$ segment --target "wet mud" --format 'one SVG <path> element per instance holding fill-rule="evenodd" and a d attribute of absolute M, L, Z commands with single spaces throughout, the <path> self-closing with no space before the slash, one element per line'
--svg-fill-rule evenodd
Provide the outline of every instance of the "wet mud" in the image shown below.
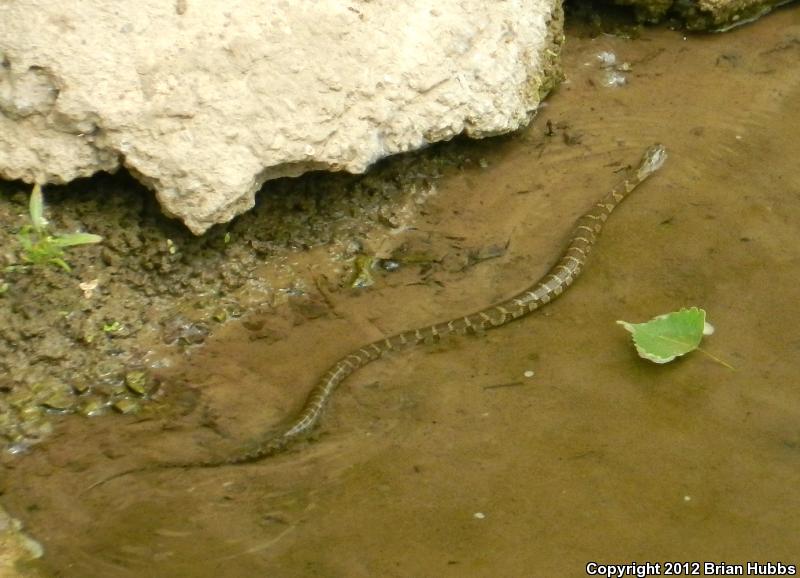
<path fill-rule="evenodd" d="M 220 275 L 235 260 L 251 280 L 239 287 L 214 286 L 214 299 L 235 301 L 237 313 L 212 323 L 200 343 L 156 349 L 142 363 L 158 382 L 161 408 L 131 415 L 58 418 L 51 433 L 26 453 L 3 455 L 2 503 L 46 550 L 37 571 L 58 577 L 223 576 L 583 576 L 587 562 L 748 561 L 800 563 L 797 557 L 800 415 L 797 281 L 800 277 L 800 186 L 798 126 L 800 119 L 800 9 L 790 5 L 761 21 L 723 35 L 689 35 L 665 28 L 643 29 L 637 39 L 586 35 L 580 24 L 570 24 L 563 57 L 568 79 L 551 97 L 530 128 L 516 135 L 478 142 L 458 141 L 433 148 L 402 168 L 417 188 L 375 201 L 375 211 L 319 218 L 319 228 L 340 218 L 364 227 L 283 252 L 289 240 L 269 254 L 251 251 L 257 242 L 210 251 L 208 270 Z M 532 315 L 480 337 L 461 337 L 387 357 L 359 371 L 340 388 L 315 438 L 280 456 L 249 465 L 136 473 L 90 490 L 90 484 L 133 466 L 227 454 L 292 416 L 319 375 L 347 351 L 382 336 L 476 310 L 532 284 L 558 256 L 576 219 L 620 179 L 620 172 L 654 142 L 664 142 L 671 156 L 662 170 L 624 202 L 610 220 L 584 274 L 560 299 Z M 737 369 L 731 370 L 698 352 L 663 367 L 638 358 L 618 320 L 639 321 L 694 304 L 704 308 L 717 331 L 702 346 Z M 372 270 L 373 285 L 354 289 L 346 265 L 359 253 L 393 264 Z M 322 202 L 314 186 L 291 194 L 297 204 Z M 269 243 L 246 216 L 231 226 Z M 313 218 L 275 203 L 276 220 Z M 346 249 L 332 252 L 326 244 L 336 237 Z M 199 243 L 225 243 L 221 232 Z"/>

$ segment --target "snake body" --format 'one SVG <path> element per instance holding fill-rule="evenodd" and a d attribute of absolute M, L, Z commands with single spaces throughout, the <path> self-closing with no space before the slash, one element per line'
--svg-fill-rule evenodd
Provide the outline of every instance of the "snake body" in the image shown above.
<path fill-rule="evenodd" d="M 253 448 L 224 458 L 182 463 L 178 462 L 161 463 L 122 472 L 96 483 L 94 487 L 115 478 L 135 472 L 166 468 L 193 468 L 214 467 L 252 462 L 283 451 L 294 442 L 310 433 L 318 423 L 337 386 L 360 368 L 390 352 L 401 350 L 456 334 L 480 333 L 506 324 L 539 309 L 559 296 L 572 284 L 583 270 L 588 256 L 610 214 L 625 197 L 662 166 L 667 156 L 664 145 L 656 144 L 646 150 L 637 168 L 624 180 L 618 184 L 577 221 L 570 241 L 557 263 L 534 284 L 506 300 L 471 314 L 421 328 L 404 331 L 368 344 L 340 359 L 326 372 L 310 392 L 302 409 L 280 433 L 267 438 Z"/>

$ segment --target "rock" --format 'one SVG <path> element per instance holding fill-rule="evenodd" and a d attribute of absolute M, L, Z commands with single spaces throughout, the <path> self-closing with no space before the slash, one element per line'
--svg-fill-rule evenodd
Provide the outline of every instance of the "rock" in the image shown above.
<path fill-rule="evenodd" d="M 351 0 L 347 2 L 318 2 L 187 0 L 118 3 L 94 0 L 43 3 L 31 0 L 0 3 L 0 177 L 58 183 L 124 166 L 155 191 L 166 213 L 179 217 L 197 234 L 250 208 L 263 181 L 320 169 L 361 172 L 383 156 L 414 149 L 464 133 L 477 138 L 512 131 L 526 124 L 559 76 L 557 59 L 562 37 L 562 15 L 559 0 L 517 0 L 489 3 L 477 0 Z"/>
<path fill-rule="evenodd" d="M 25 534 L 22 530 L 22 524 L 17 519 L 10 517 L 0 506 L 0 576 L 11 578 L 16 577 L 34 576 L 39 574 L 32 572 L 22 570 L 26 563 L 41 557 L 44 551 L 40 544 Z"/>
<path fill-rule="evenodd" d="M 676 2 L 674 6 L 676 11 L 684 21 L 687 29 L 696 30 L 726 31 L 737 26 L 751 22 L 770 12 L 774 8 L 790 1 L 786 0 L 695 0 L 688 2 Z"/>
<path fill-rule="evenodd" d="M 690 30 L 725 31 L 735 27 L 752 21 L 766 14 L 774 8 L 792 0 L 613 0 L 615 4 L 629 6 L 633 6 L 636 12 L 637 19 L 643 22 L 657 23 L 664 19 L 669 13 L 676 15 L 683 21 L 686 28 Z"/>

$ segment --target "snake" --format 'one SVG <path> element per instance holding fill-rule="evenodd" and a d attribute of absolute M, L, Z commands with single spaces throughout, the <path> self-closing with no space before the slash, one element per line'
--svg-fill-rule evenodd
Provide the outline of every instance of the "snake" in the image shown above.
<path fill-rule="evenodd" d="M 530 314 L 554 300 L 573 284 L 584 269 L 589 255 L 611 213 L 634 190 L 663 165 L 667 157 L 666 147 L 657 143 L 646 149 L 637 167 L 615 186 L 587 212 L 578 219 L 569 242 L 556 263 L 534 284 L 505 300 L 468 315 L 401 332 L 367 344 L 341 358 L 326 371 L 309 393 L 300 411 L 279 433 L 267 437 L 252 447 L 222 458 L 184 462 L 163 462 L 119 472 L 92 485 L 89 490 L 113 479 L 137 472 L 170 468 L 206 468 L 249 463 L 280 453 L 299 440 L 308 436 L 318 425 L 337 387 L 359 369 L 391 352 L 403 350 L 425 343 L 434 342 L 451 335 L 480 334 Z"/>

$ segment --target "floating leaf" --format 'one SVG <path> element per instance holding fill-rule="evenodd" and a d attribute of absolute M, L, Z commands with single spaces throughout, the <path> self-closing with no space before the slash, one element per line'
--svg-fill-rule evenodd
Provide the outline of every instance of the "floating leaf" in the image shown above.
<path fill-rule="evenodd" d="M 695 307 L 657 316 L 647 322 L 638 324 L 621 321 L 616 321 L 632 334 L 634 343 L 637 351 L 640 356 L 656 363 L 663 364 L 698 348 L 704 334 L 709 335 L 713 332 L 713 327 L 705 321 L 705 310 Z"/>

